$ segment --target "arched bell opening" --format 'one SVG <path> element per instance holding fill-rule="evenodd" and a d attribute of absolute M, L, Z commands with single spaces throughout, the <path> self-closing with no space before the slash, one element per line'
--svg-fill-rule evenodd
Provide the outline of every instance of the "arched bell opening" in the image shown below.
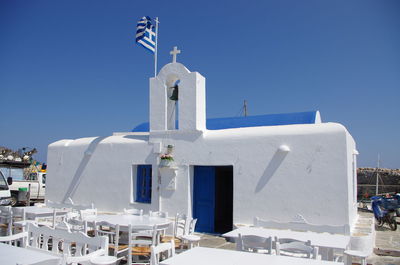
<path fill-rule="evenodd" d="M 177 130 L 179 127 L 178 123 L 179 119 L 179 98 L 180 80 L 178 76 L 172 75 L 167 79 L 166 93 L 168 105 L 167 103 L 167 126 L 168 130 Z"/>

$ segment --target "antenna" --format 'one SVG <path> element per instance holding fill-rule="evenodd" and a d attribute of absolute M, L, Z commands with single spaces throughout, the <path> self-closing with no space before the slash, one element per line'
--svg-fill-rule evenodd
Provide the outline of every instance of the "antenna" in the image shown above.
<path fill-rule="evenodd" d="M 248 116 L 247 107 L 247 100 L 244 100 L 244 104 L 243 108 L 244 112 L 244 116 L 247 117 Z"/>
<path fill-rule="evenodd" d="M 378 152 L 378 159 L 376 173 L 376 196 L 378 193 L 379 180 L 379 176 L 380 160 L 380 155 Z"/>

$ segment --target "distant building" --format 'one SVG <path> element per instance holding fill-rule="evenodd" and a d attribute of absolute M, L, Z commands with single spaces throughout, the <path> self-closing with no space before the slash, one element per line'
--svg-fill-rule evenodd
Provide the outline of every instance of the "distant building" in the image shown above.
<path fill-rule="evenodd" d="M 66 201 L 70 196 L 75 203 L 87 204 L 93 202 L 99 210 L 120 211 L 124 208 L 134 207 L 149 210 L 160 210 L 168 212 L 170 217 L 179 212 L 195 216 L 198 220 L 197 230 L 207 232 L 227 232 L 235 224 L 245 223 L 252 224 L 254 217 L 283 222 L 299 221 L 314 224 L 323 224 L 348 227 L 346 234 L 357 219 L 356 146 L 352 137 L 343 125 L 335 123 L 322 123 L 319 111 L 300 113 L 206 120 L 206 102 L 205 78 L 197 72 L 191 72 L 180 63 L 169 63 L 162 68 L 157 76 L 150 79 L 150 123 L 137 126 L 133 132 L 117 133 L 107 137 L 95 137 L 72 140 L 60 140 L 48 146 L 48 175 L 46 199 L 54 201 Z M 159 159 L 163 154 L 174 158 L 173 165 Z"/>

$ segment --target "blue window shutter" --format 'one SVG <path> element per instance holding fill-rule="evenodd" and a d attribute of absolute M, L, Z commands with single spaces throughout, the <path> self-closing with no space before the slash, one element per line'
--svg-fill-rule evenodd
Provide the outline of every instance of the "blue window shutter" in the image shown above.
<path fill-rule="evenodd" d="M 136 202 L 149 203 L 151 203 L 152 177 L 152 166 L 150 165 L 138 165 L 137 167 L 137 171 L 136 192 Z"/>

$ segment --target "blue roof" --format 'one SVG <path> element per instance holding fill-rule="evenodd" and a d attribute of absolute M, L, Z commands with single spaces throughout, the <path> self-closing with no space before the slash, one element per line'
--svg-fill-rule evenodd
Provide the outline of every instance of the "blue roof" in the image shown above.
<path fill-rule="evenodd" d="M 315 123 L 317 115 L 317 111 L 310 111 L 308 112 L 289 113 L 281 114 L 274 114 L 240 117 L 217 118 L 207 119 L 206 122 L 206 128 L 209 130 L 217 130 L 235 128 L 266 126 L 288 125 L 295 124 L 311 124 Z M 149 123 L 147 122 L 137 125 L 131 132 L 149 132 Z"/>

